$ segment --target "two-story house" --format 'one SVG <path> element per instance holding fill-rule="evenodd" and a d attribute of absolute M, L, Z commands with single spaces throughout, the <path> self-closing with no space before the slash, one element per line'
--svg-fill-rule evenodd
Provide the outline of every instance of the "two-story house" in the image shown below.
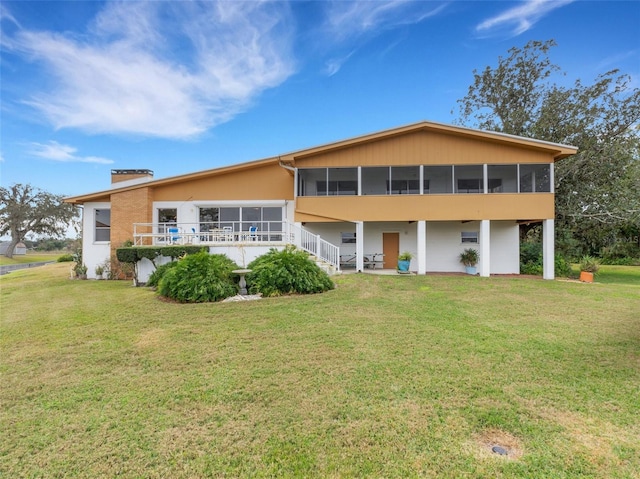
<path fill-rule="evenodd" d="M 519 224 L 524 223 L 543 223 L 544 279 L 554 279 L 554 163 L 577 152 L 575 147 L 515 136 L 431 122 L 419 123 L 285 154 L 281 156 L 162 179 L 154 179 L 150 170 L 112 170 L 112 185 L 103 191 L 67 198 L 68 202 L 84 206 L 83 225 L 83 253 L 90 275 L 96 265 L 108 259 L 127 239 L 139 245 L 192 244 L 206 245 L 211 253 L 224 253 L 243 266 L 270 248 L 295 243 L 338 269 L 350 267 L 359 272 L 371 267 L 395 269 L 399 252 L 412 252 L 411 270 L 418 273 L 464 271 L 458 259 L 461 250 L 472 247 L 480 251 L 479 275 L 519 273 Z M 142 279 L 151 271 L 141 264 Z"/>

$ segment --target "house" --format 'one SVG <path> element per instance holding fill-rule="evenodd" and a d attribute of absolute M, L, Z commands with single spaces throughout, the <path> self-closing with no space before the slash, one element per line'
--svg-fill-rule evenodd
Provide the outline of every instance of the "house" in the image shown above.
<path fill-rule="evenodd" d="M 89 271 L 114 254 L 114 250 L 128 240 L 138 245 L 191 244 L 206 245 L 211 253 L 224 253 L 243 266 L 272 247 L 280 248 L 291 243 L 307 250 L 337 270 L 350 267 L 359 272 L 367 268 L 396 268 L 398 252 L 413 252 L 411 270 L 418 273 L 464 271 L 457 258 L 462 250 L 471 246 L 480 252 L 479 275 L 519 273 L 519 224 L 524 223 L 543 223 L 544 279 L 554 279 L 554 163 L 577 152 L 575 147 L 515 136 L 425 121 L 261 160 L 156 180 L 150 170 L 112 170 L 110 189 L 65 199 L 72 204 L 84 205 L 83 232 L 83 253 Z M 149 263 L 139 265 L 142 281 L 152 270 Z"/>

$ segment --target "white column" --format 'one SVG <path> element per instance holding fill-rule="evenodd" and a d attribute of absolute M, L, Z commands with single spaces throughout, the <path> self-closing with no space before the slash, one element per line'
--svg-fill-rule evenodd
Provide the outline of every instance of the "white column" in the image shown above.
<path fill-rule="evenodd" d="M 418 274 L 426 274 L 426 221 L 420 219 L 417 223 L 417 250 Z"/>
<path fill-rule="evenodd" d="M 491 262 L 490 253 L 490 220 L 481 220 L 480 223 L 479 239 L 480 243 L 479 260 L 479 274 L 483 277 L 490 277 L 490 266 Z"/>
<path fill-rule="evenodd" d="M 360 221 L 355 222 L 356 230 L 356 271 L 361 272 L 364 270 L 364 222 Z"/>
<path fill-rule="evenodd" d="M 543 279 L 549 280 L 553 280 L 555 276 L 555 268 L 554 231 L 554 219 L 547 219 L 543 221 Z"/>

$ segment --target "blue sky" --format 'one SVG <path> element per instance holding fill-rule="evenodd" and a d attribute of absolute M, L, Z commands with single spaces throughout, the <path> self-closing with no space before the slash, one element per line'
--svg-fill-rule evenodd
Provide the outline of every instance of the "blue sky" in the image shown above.
<path fill-rule="evenodd" d="M 108 189 L 111 169 L 150 168 L 160 178 L 263 158 L 423 120 L 451 123 L 458 117 L 457 100 L 464 96 L 473 79 L 473 70 L 491 66 L 513 46 L 522 46 L 530 40 L 557 40 L 550 57 L 566 73 L 555 81 L 569 84 L 579 78 L 589 85 L 599 74 L 615 68 L 632 76 L 633 86 L 640 87 L 640 1 L 519 1 L 437 1 L 195 2 L 2 1 L 1 5 L 1 107 L 0 184 L 28 183 L 56 194 L 74 195 Z"/>

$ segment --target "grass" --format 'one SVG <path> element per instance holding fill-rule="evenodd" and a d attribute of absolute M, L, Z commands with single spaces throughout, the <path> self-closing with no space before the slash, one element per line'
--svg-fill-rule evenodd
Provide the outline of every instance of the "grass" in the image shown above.
<path fill-rule="evenodd" d="M 25 255 L 14 255 L 13 259 L 8 258 L 3 255 L 0 255 L 0 266 L 19 264 L 42 262 L 52 261 L 56 261 L 63 253 L 58 252 L 56 253 L 37 253 L 29 252 Z"/>
<path fill-rule="evenodd" d="M 396 276 L 344 275 L 337 278 L 337 289 L 324 294 L 237 303 L 184 305 L 162 302 L 148 289 L 131 287 L 129 282 L 68 280 L 68 265 L 56 264 L 3 276 L 0 299 L 2 322 L 0 474 L 4 477 L 122 477 L 130 478 L 269 477 L 409 477 L 635 478 L 640 470 L 640 286 L 638 269 L 613 269 L 596 284 L 525 279 L 454 276 Z M 496 443 L 509 448 L 506 458 L 489 451 Z"/>

